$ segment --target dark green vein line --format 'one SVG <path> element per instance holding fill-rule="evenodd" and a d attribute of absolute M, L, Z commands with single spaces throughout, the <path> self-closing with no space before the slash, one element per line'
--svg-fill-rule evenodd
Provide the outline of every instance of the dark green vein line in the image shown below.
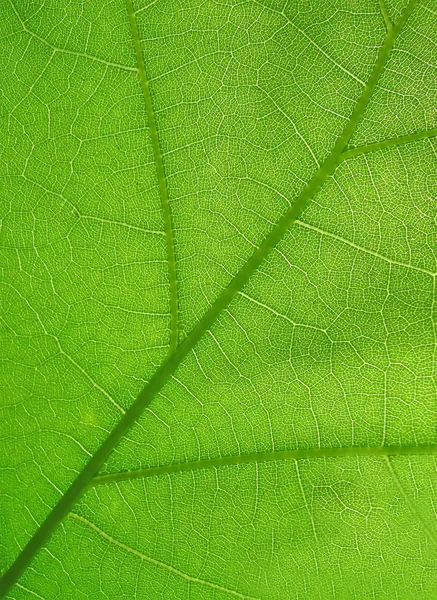
<path fill-rule="evenodd" d="M 150 132 L 158 180 L 159 192 L 163 214 L 167 251 L 170 292 L 170 344 L 169 353 L 172 353 L 178 345 L 178 297 L 174 240 L 170 207 L 166 180 L 162 156 L 151 97 L 139 36 L 132 0 L 126 0 L 131 30 L 135 51 L 141 87 L 145 103 L 148 123 Z"/>
<path fill-rule="evenodd" d="M 189 353 L 258 268 L 268 254 L 283 238 L 290 227 L 340 163 L 342 154 L 369 102 L 400 31 L 419 0 L 410 0 L 396 25 L 388 32 L 368 81 L 353 111 L 349 121 L 337 140 L 332 151 L 318 169 L 292 205 L 200 320 L 185 340 L 163 362 L 132 404 L 46 518 L 0 581 L 0 598 L 4 598 L 11 587 L 19 578 L 38 552 L 86 490 L 91 480 L 123 437 L 136 422 L 154 397 L 173 374 L 184 358 Z M 130 11 L 130 17 L 132 22 L 132 1 L 127 0 Z M 138 35 L 135 44 L 139 46 Z"/>
<path fill-rule="evenodd" d="M 379 4 L 381 13 L 383 17 L 388 33 L 392 28 L 393 25 L 392 25 L 390 17 L 387 9 L 385 5 L 385 1 L 383 0 L 379 0 Z"/>
<path fill-rule="evenodd" d="M 313 448 L 268 452 L 252 453 L 244 455 L 220 457 L 190 462 L 170 464 L 133 471 L 118 472 L 95 477 L 90 483 L 89 489 L 101 485 L 129 480 L 147 478 L 167 474 L 196 471 L 236 465 L 294 460 L 348 457 L 383 457 L 404 455 L 408 456 L 421 455 L 437 455 L 437 443 L 427 445 L 407 446 L 347 447 Z"/>
<path fill-rule="evenodd" d="M 416 141 L 432 138 L 437 136 L 437 128 L 425 130 L 403 136 L 386 139 L 381 141 L 355 147 L 343 152 L 341 156 L 341 161 L 354 157 L 389 147 L 404 145 Z"/>

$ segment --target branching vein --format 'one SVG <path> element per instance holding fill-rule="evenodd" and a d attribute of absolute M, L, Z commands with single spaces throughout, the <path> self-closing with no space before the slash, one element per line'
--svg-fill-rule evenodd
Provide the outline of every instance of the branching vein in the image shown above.
<path fill-rule="evenodd" d="M 378 0 L 381 13 L 383 17 L 387 30 L 388 31 L 390 31 L 393 25 L 392 25 L 390 17 L 387 9 L 385 5 L 385 1 L 383 0 Z"/>
<path fill-rule="evenodd" d="M 132 0 L 126 0 L 127 7 L 135 50 L 140 81 L 145 103 L 148 122 L 157 172 L 159 192 L 163 214 L 165 235 L 166 239 L 170 293 L 170 312 L 171 316 L 170 331 L 170 343 L 169 352 L 171 353 L 176 349 L 178 342 L 178 298 L 176 268 L 172 222 L 166 179 L 160 145 L 150 91 L 140 41 Z"/>
<path fill-rule="evenodd" d="M 190 462 L 170 464 L 132 471 L 123 471 L 95 477 L 90 484 L 89 489 L 101 485 L 128 480 L 148 478 L 166 474 L 188 472 L 238 465 L 310 459 L 341 458 L 354 457 L 385 457 L 392 456 L 437 455 L 437 444 L 429 444 L 431 445 L 403 446 L 345 447 L 308 448 L 269 452 L 263 452 L 229 456 Z"/>
<path fill-rule="evenodd" d="M 350 149 L 342 153 L 341 160 L 346 160 L 346 159 L 373 152 L 387 147 L 404 145 L 412 142 L 435 137 L 437 136 L 437 128 L 432 128 L 434 129 L 424 130 L 403 136 L 386 139 L 381 141 L 360 146 Z"/>
<path fill-rule="evenodd" d="M 372 256 L 390 264 L 410 269 L 427 274 L 432 277 L 436 277 L 437 273 L 414 265 L 413 264 L 394 260 L 377 252 L 359 245 L 347 239 L 325 230 L 309 224 L 300 220 L 296 220 L 296 225 L 318 233 L 321 235 L 334 239 L 359 251 Z"/>

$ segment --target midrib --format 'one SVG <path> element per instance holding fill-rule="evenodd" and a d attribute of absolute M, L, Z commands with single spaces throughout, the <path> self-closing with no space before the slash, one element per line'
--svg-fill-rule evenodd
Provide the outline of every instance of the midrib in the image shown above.
<path fill-rule="evenodd" d="M 379 51 L 378 59 L 348 122 L 334 145 L 333 149 L 292 205 L 228 285 L 186 338 L 164 361 L 114 428 L 52 510 L 10 567 L 1 578 L 0 598 L 4 598 L 57 527 L 88 488 L 92 479 L 117 445 L 139 418 L 152 399 L 162 388 L 184 359 L 254 273 L 272 249 L 281 241 L 292 224 L 331 175 L 342 160 L 341 156 L 368 104 L 385 66 L 396 39 L 399 33 L 418 1 L 410 0 L 396 25 L 388 31 L 386 38 Z M 154 151 L 165 221 L 168 216 L 165 228 L 168 248 L 171 235 L 171 247 L 173 247 L 169 207 L 162 160 L 152 106 L 146 106 L 152 136 Z M 126 0 L 137 58 L 142 89 L 149 93 L 133 7 L 132 0 Z"/>

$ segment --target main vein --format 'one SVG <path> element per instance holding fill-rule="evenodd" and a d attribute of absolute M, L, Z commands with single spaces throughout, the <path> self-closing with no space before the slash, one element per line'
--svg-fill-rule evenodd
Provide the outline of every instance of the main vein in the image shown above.
<path fill-rule="evenodd" d="M 398 35 L 419 0 L 410 0 L 395 26 L 390 29 L 379 51 L 377 61 L 347 124 L 338 138 L 332 150 L 323 163 L 314 174 L 295 201 L 212 305 L 185 339 L 163 362 L 132 404 L 46 518 L 13 563 L 0 580 L 1 587 L 0 598 L 4 598 L 57 527 L 87 489 L 92 479 L 117 445 L 136 422 L 154 397 L 174 373 L 184 358 L 194 347 L 259 267 L 269 253 L 284 237 L 290 227 L 333 172 L 341 161 L 341 156 L 369 102 L 387 62 Z M 151 130 L 156 161 L 160 169 L 158 175 L 161 197 L 166 199 L 168 216 L 170 216 L 162 159 L 159 146 L 155 121 L 151 103 L 147 102 L 147 113 Z M 138 60 L 144 65 L 135 18 L 131 0 L 126 0 Z M 144 67 L 140 75 L 143 92 L 150 99 L 148 85 Z"/>
<path fill-rule="evenodd" d="M 178 298 L 175 255 L 172 222 L 167 186 L 163 162 L 149 86 L 140 41 L 132 0 L 126 0 L 131 30 L 135 51 L 141 87 L 145 103 L 148 123 L 150 132 L 156 168 L 158 180 L 158 184 L 163 214 L 167 251 L 169 281 L 170 287 L 170 344 L 169 353 L 173 352 L 177 346 L 178 342 Z"/>

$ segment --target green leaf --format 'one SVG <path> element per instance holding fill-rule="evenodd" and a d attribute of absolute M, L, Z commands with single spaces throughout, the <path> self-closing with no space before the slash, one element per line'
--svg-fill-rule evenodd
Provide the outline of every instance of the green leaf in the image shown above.
<path fill-rule="evenodd" d="M 212 0 L 40 1 L 3 0 L 0 24 L 1 78 L 2 344 L 0 543 L 2 573 L 0 597 L 11 600 L 196 599 L 431 599 L 437 588 L 436 458 L 437 366 L 437 214 L 436 10 L 433 0 Z"/>

